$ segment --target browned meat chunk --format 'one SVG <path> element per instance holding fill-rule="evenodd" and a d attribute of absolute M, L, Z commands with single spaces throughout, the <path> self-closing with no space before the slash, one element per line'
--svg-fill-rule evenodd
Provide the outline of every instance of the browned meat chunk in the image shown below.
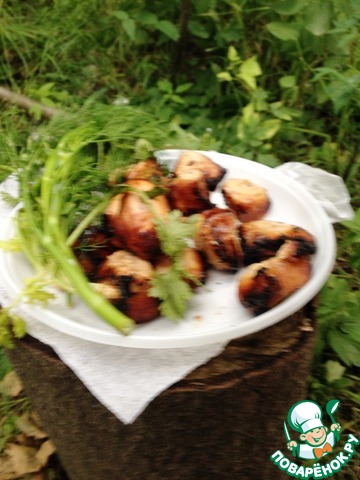
<path fill-rule="evenodd" d="M 243 254 L 238 232 L 239 222 L 235 214 L 230 209 L 221 209 L 216 207 L 201 213 L 200 219 L 195 238 L 196 247 L 204 253 L 209 264 L 218 270 L 234 272 L 242 265 Z"/>
<path fill-rule="evenodd" d="M 210 191 L 213 191 L 224 176 L 226 172 L 226 169 L 216 163 L 206 156 L 196 151 L 187 150 L 182 152 L 176 165 L 174 170 L 175 176 L 182 176 L 183 174 L 192 170 L 199 170 L 204 176 L 208 187 Z"/>
<path fill-rule="evenodd" d="M 184 280 L 187 280 L 192 287 L 194 288 L 200 284 L 204 284 L 206 277 L 206 272 L 205 263 L 203 258 L 200 252 L 194 248 L 190 247 L 183 250 L 180 262 L 181 266 L 185 274 Z M 160 261 L 156 263 L 155 268 L 158 273 L 166 272 L 166 270 L 170 268 L 170 261 L 168 257 L 163 257 Z M 189 277 L 185 276 L 189 274 Z"/>
<path fill-rule="evenodd" d="M 253 314 L 258 315 L 267 311 L 281 302 L 301 287 L 309 280 L 311 273 L 311 266 L 308 255 L 297 256 L 299 246 L 297 242 L 288 240 L 283 245 L 275 256 L 259 263 L 255 263 L 249 266 L 239 280 L 238 291 L 240 302 Z"/>
<path fill-rule="evenodd" d="M 262 218 L 268 210 L 270 206 L 270 200 L 266 189 L 259 185 L 253 183 L 246 179 L 228 179 L 222 186 L 222 191 L 226 205 L 234 211 L 242 222 L 246 222 Z"/>
<path fill-rule="evenodd" d="M 159 164 L 153 159 L 148 159 L 148 160 L 138 162 L 138 163 L 134 164 L 127 168 L 125 172 L 125 179 L 128 180 L 137 179 L 141 179 L 153 181 L 159 179 L 165 175 L 161 168 Z"/>
<path fill-rule="evenodd" d="M 151 287 L 151 281 L 154 274 L 154 270 L 151 264 L 124 250 L 118 250 L 110 255 L 100 266 L 97 273 L 97 283 L 94 285 L 96 289 L 108 298 L 118 308 L 131 318 L 137 323 L 142 323 L 155 319 L 159 314 L 159 304 L 158 300 L 152 297 L 148 296 L 148 292 Z"/>
<path fill-rule="evenodd" d="M 169 192 L 169 197 L 172 207 L 179 210 L 185 214 L 183 215 L 189 215 L 200 212 L 213 206 L 210 200 L 210 194 L 204 176 L 201 171 L 196 169 L 194 170 L 184 171 L 180 176 L 176 177 L 172 180 Z"/>
<path fill-rule="evenodd" d="M 118 240 L 124 245 L 126 249 L 134 253 L 143 259 L 148 260 L 152 259 L 161 254 L 160 247 L 160 242 L 156 231 L 155 222 L 155 214 L 164 217 L 171 211 L 166 196 L 160 195 L 148 200 L 149 204 L 142 199 L 136 191 L 132 191 L 122 194 L 120 194 L 113 198 L 105 212 L 107 216 L 109 224 Z M 146 180 L 130 180 L 126 183 L 134 188 L 144 192 L 150 191 L 154 188 L 154 184 Z"/>
<path fill-rule="evenodd" d="M 303 228 L 286 223 L 267 220 L 259 220 L 243 223 L 240 227 L 240 235 L 242 243 L 242 247 L 244 252 L 244 263 L 247 265 L 252 263 L 261 261 L 267 258 L 274 256 L 283 243 L 287 240 L 296 240 L 298 247 L 297 255 L 311 254 L 315 253 L 316 249 L 315 237 Z"/>

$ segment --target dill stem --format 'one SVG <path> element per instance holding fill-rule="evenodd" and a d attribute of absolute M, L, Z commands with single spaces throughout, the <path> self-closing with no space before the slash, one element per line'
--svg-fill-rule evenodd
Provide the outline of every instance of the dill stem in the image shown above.
<path fill-rule="evenodd" d="M 78 239 L 81 234 L 92 222 L 100 213 L 102 213 L 108 202 L 108 197 L 106 197 L 106 200 L 102 201 L 96 207 L 92 209 L 76 227 L 67 238 L 66 243 L 67 245 L 72 246 L 77 239 Z"/>
<path fill-rule="evenodd" d="M 77 293 L 88 306 L 104 320 L 116 329 L 125 335 L 129 334 L 132 330 L 134 326 L 134 321 L 122 313 L 100 294 L 95 291 L 89 283 L 85 275 L 79 266 L 69 247 L 64 244 L 63 245 L 55 244 L 50 236 L 46 236 L 43 240 L 44 246 L 56 261 Z"/>
<path fill-rule="evenodd" d="M 22 177 L 24 200 L 24 212 L 29 226 L 40 244 L 49 255 L 66 278 L 73 289 L 88 306 L 106 322 L 126 336 L 134 327 L 134 321 L 122 313 L 105 298 L 91 287 L 75 256 L 66 241 L 66 234 L 62 231 L 60 222 L 61 216 L 61 210 L 64 200 L 63 196 L 65 183 L 73 158 L 73 154 L 69 152 L 60 153 L 56 151 L 51 153 L 42 178 L 40 199 L 42 228 L 39 227 L 36 221 L 36 207 L 26 186 L 29 180 L 26 174 Z M 31 171 L 29 164 L 27 172 Z M 54 284 L 58 278 L 54 278 Z"/>

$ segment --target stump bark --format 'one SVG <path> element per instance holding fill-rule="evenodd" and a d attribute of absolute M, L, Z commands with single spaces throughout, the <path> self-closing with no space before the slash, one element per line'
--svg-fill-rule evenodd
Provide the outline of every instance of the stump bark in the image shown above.
<path fill-rule="evenodd" d="M 315 332 L 314 305 L 308 305 L 294 315 L 263 331 L 230 342 L 223 352 L 159 395 L 131 425 L 124 425 L 101 404 L 97 401 L 70 369 L 58 358 L 51 348 L 28 336 L 7 352 L 15 369 L 22 380 L 27 394 L 42 420 L 43 426 L 55 444 L 61 462 L 71 480 L 102 480 L 109 479 L 134 480 L 144 479 L 149 480 L 275 480 L 288 479 L 287 474 L 281 471 L 271 462 L 270 457 L 276 450 L 287 451 L 283 430 L 283 423 L 291 406 L 306 397 L 308 377 L 311 369 Z"/>

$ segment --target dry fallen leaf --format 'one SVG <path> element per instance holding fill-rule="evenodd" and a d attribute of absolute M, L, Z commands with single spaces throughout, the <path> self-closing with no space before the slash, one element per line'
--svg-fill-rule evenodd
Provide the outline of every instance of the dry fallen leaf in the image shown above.
<path fill-rule="evenodd" d="M 42 478 L 41 470 L 48 464 L 50 458 L 56 451 L 54 444 L 49 440 L 44 441 L 38 449 L 33 447 L 11 443 L 8 444 L 4 455 L 0 457 L 0 480 L 14 480 L 25 475 L 32 474 L 37 474 L 34 478 Z"/>
<path fill-rule="evenodd" d="M 19 476 L 39 471 L 42 467 L 41 463 L 36 457 L 37 450 L 35 448 L 29 447 L 23 445 L 19 445 L 12 443 L 8 443 L 7 447 L 5 452 L 11 461 L 13 470 L 15 475 Z"/>
<path fill-rule="evenodd" d="M 13 469 L 13 465 L 11 459 L 5 455 L 0 457 L 0 479 L 3 480 L 12 480 L 16 479 L 16 475 Z"/>
<path fill-rule="evenodd" d="M 41 444 L 40 449 L 36 452 L 36 457 L 38 461 L 42 466 L 43 467 L 47 465 L 50 458 L 52 454 L 54 454 L 56 450 L 55 446 L 51 440 L 47 440 Z"/>
<path fill-rule="evenodd" d="M 43 439 L 47 437 L 47 434 L 41 429 L 38 426 L 27 412 L 16 419 L 16 424 L 20 431 L 29 437 L 31 437 L 37 439 Z"/>
<path fill-rule="evenodd" d="M 23 386 L 19 378 L 15 372 L 13 371 L 12 371 L 5 375 L 3 379 L 0 383 L 0 390 L 3 394 L 13 398 L 19 396 L 20 394 L 23 390 Z"/>
<path fill-rule="evenodd" d="M 36 416 L 30 413 L 26 413 L 17 418 L 16 423 L 21 432 L 15 437 L 16 443 L 13 441 L 8 443 L 4 455 L 0 456 L 0 480 L 13 480 L 21 478 L 25 475 L 27 480 L 41 480 L 44 478 L 41 470 L 48 465 L 50 457 L 55 453 L 56 449 L 51 440 L 47 439 L 47 435 L 36 424 L 34 420 Z"/>

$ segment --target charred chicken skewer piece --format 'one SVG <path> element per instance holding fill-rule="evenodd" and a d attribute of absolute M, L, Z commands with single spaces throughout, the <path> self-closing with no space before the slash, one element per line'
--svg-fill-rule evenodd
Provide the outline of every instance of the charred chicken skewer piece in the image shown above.
<path fill-rule="evenodd" d="M 185 173 L 193 170 L 197 170 L 201 172 L 205 178 L 206 183 L 209 190 L 213 191 L 221 180 L 222 180 L 227 170 L 213 161 L 208 157 L 198 152 L 189 150 L 184 150 L 181 154 L 175 167 L 174 172 L 175 176 L 180 177 Z"/>
<path fill-rule="evenodd" d="M 312 234 L 300 227 L 286 223 L 267 220 L 260 220 L 243 223 L 239 228 L 244 256 L 244 263 L 248 265 L 255 262 L 259 262 L 275 255 L 283 243 L 287 240 L 293 240 L 297 242 L 298 248 L 297 255 L 308 254 L 314 254 L 316 250 L 316 244 L 315 239 Z"/>
<path fill-rule="evenodd" d="M 204 260 L 201 254 L 197 249 L 190 247 L 183 250 L 180 260 L 180 263 L 185 275 L 184 280 L 186 280 L 192 288 L 196 288 L 200 284 L 204 284 L 206 279 L 206 269 Z M 165 272 L 171 267 L 170 259 L 168 257 L 164 257 L 155 264 L 155 268 L 156 272 L 161 274 Z M 190 276 L 187 279 L 186 274 Z"/>
<path fill-rule="evenodd" d="M 240 221 L 245 222 L 261 219 L 267 212 L 270 206 L 270 200 L 266 189 L 259 185 L 253 183 L 246 179 L 237 179 L 233 178 L 225 181 L 222 186 L 222 191 L 226 205 L 235 212 Z"/>
<path fill-rule="evenodd" d="M 216 269 L 221 271 L 236 272 L 242 263 L 243 254 L 239 236 L 239 222 L 235 214 L 229 209 L 221 209 L 216 207 L 203 212 L 199 216 L 200 218 L 195 237 L 195 244 L 198 249 L 203 252 L 209 264 Z"/>
<path fill-rule="evenodd" d="M 160 244 L 155 225 L 155 214 L 161 217 L 165 217 L 170 211 L 170 207 L 167 199 L 165 195 L 159 195 L 149 200 L 150 206 L 144 200 L 136 191 L 149 192 L 156 186 L 148 180 L 135 179 L 126 182 L 133 190 L 126 193 L 115 196 L 110 202 L 105 212 L 110 226 L 114 232 L 114 236 L 123 244 L 126 249 L 143 259 L 147 260 L 151 260 L 161 255 Z"/>
<path fill-rule="evenodd" d="M 169 191 L 169 197 L 171 205 L 174 209 L 178 209 L 186 215 L 191 215 L 213 207 L 213 205 L 210 199 L 210 194 L 204 175 L 200 170 L 195 169 L 193 170 L 185 171 L 183 172 L 172 180 Z"/>
<path fill-rule="evenodd" d="M 240 278 L 238 286 L 238 294 L 241 302 L 253 315 L 258 315 L 267 311 L 281 302 L 301 287 L 309 280 L 311 273 L 311 265 L 308 255 L 299 255 L 299 245 L 297 241 L 287 240 L 278 251 L 277 255 L 261 262 L 252 264 L 248 266 L 244 273 Z"/>
<path fill-rule="evenodd" d="M 137 323 L 143 323 L 155 319 L 159 314 L 159 301 L 153 297 L 147 295 L 151 286 L 151 281 L 154 275 L 154 270 L 152 265 L 148 262 L 124 250 L 118 250 L 107 257 L 107 258 L 100 266 L 97 272 L 97 282 L 92 284 L 97 290 L 105 296 L 120 310 L 131 318 Z"/>

